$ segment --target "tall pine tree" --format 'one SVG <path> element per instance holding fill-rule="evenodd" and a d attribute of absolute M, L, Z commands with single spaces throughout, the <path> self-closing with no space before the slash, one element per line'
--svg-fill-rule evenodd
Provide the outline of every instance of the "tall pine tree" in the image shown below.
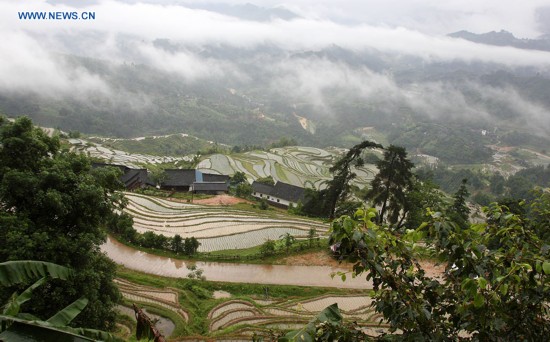
<path fill-rule="evenodd" d="M 333 175 L 333 179 L 329 181 L 326 189 L 321 192 L 326 202 L 326 208 L 328 208 L 330 220 L 334 218 L 336 208 L 339 203 L 346 200 L 350 191 L 350 183 L 356 176 L 352 168 L 355 166 L 362 166 L 364 163 L 360 156 L 364 149 L 369 148 L 382 148 L 382 145 L 366 140 L 352 147 L 345 156 L 336 162 L 330 169 Z"/>
<path fill-rule="evenodd" d="M 407 151 L 402 147 L 391 145 L 385 150 L 384 159 L 376 163 L 379 171 L 371 183 L 371 189 L 367 194 L 367 199 L 371 200 L 373 205 L 380 206 L 378 221 L 379 223 L 386 222 L 396 230 L 402 227 L 408 210 L 406 193 L 411 190 L 413 186 L 413 178 L 412 169 L 414 165 L 407 157 Z"/>
<path fill-rule="evenodd" d="M 470 210 L 466 203 L 466 201 L 470 194 L 467 188 L 467 179 L 463 179 L 459 188 L 453 196 L 454 200 L 453 203 L 449 209 L 448 216 L 456 223 L 462 228 L 466 228 L 468 225 Z"/>

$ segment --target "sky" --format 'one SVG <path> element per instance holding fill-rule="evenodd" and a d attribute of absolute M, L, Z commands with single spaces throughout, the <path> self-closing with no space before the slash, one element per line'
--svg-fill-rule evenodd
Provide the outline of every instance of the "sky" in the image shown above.
<path fill-rule="evenodd" d="M 175 0 L 0 0 L 0 90 L 31 90 L 42 94 L 66 92 L 85 97 L 90 91 L 108 94 L 113 92 L 105 79 L 84 69 L 68 65 L 60 59 L 58 54 L 71 54 L 122 63 L 133 59 L 164 71 L 176 73 L 190 81 L 227 76 L 243 81 L 250 76 L 226 60 L 203 58 L 192 52 L 169 52 L 154 45 L 153 41 L 160 38 L 195 47 L 195 51 L 206 45 L 229 46 L 246 50 L 265 45 L 273 45 L 285 50 L 295 52 L 317 50 L 337 46 L 354 51 L 373 50 L 396 56 L 411 56 L 429 62 L 450 61 L 495 63 L 510 68 L 537 67 L 550 72 L 550 52 L 484 45 L 447 37 L 448 33 L 464 30 L 479 33 L 504 30 L 512 32 L 517 38 L 536 38 L 550 33 L 550 3 L 546 0 L 337 0 L 247 1 L 264 9 L 282 9 L 295 15 L 285 19 L 249 20 L 226 14 L 231 6 L 244 5 L 246 1 L 225 0 L 203 1 Z M 367 96 L 390 89 L 401 96 L 409 90 L 399 89 L 392 78 L 366 69 L 352 70 L 347 66 L 325 60 L 304 60 L 282 60 L 270 67 L 281 72 L 281 76 L 270 81 L 273 89 L 291 84 L 313 102 L 323 105 L 322 90 L 335 84 Z M 20 20 L 17 15 L 23 11 L 94 11 L 97 19 L 90 21 Z M 426 93 L 452 94 L 452 89 L 431 84 L 424 85 Z M 414 99 L 422 109 L 432 107 L 439 101 L 431 99 Z M 515 93 L 500 94 L 497 88 L 493 95 L 510 101 L 519 97 Z M 535 104 L 532 116 L 543 117 L 545 111 Z M 452 108 L 460 100 L 460 94 L 456 93 L 456 100 L 441 109 Z M 365 84 L 374 82 L 380 89 L 365 88 Z M 472 109 L 472 115 L 478 115 L 478 109 Z"/>
<path fill-rule="evenodd" d="M 550 33 L 550 5 L 547 0 L 508 1 L 436 0 L 296 0 L 285 2 L 270 0 L 249 2 L 264 8 L 285 8 L 298 16 L 290 20 L 275 19 L 266 21 L 243 20 L 235 17 L 201 9 L 224 5 L 241 5 L 245 3 L 232 0 L 199 1 L 179 0 L 3 0 L 0 4 L 0 34 L 10 45 L 4 45 L 3 49 L 21 50 L 29 38 L 37 48 L 52 52 L 73 53 L 78 41 L 84 41 L 101 32 L 107 35 L 100 44 L 82 47 L 78 53 L 106 59 L 116 59 L 121 54 L 111 45 L 119 36 L 136 36 L 147 42 L 160 38 L 191 44 L 225 44 L 245 48 L 251 48 L 260 44 L 274 44 L 290 50 L 313 50 L 335 45 L 351 49 L 373 48 L 384 52 L 408 54 L 428 59 L 458 59 L 466 61 L 479 60 L 515 65 L 548 64 L 548 53 L 519 51 L 511 48 L 489 48 L 468 42 L 446 38 L 447 33 L 465 30 L 477 33 L 506 30 L 521 38 L 534 38 Z M 95 11 L 96 21 L 19 20 L 18 15 L 20 11 L 74 11 Z"/>

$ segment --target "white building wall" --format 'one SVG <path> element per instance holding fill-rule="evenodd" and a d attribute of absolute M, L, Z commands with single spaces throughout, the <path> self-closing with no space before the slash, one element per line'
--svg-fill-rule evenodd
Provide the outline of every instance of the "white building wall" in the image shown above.
<path fill-rule="evenodd" d="M 252 196 L 258 198 L 264 198 L 268 200 L 270 202 L 288 207 L 289 207 L 291 203 L 294 207 L 298 204 L 287 200 L 264 194 L 258 192 L 254 192 L 253 191 Z"/>

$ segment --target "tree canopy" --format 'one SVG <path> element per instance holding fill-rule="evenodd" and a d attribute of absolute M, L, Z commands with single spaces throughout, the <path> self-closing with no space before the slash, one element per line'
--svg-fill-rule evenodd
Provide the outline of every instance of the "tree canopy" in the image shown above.
<path fill-rule="evenodd" d="M 367 198 L 372 200 L 372 204 L 381 206 L 378 217 L 378 221 L 383 223 L 385 218 L 396 229 L 400 228 L 403 224 L 408 210 L 408 200 L 407 193 L 413 188 L 413 178 L 412 169 L 414 164 L 407 159 L 407 154 L 405 149 L 401 147 L 390 145 L 384 153 L 384 159 L 379 161 L 377 164 L 379 171 L 371 183 L 371 190 L 367 193 Z"/>
<path fill-rule="evenodd" d="M 494 203 L 485 210 L 487 219 L 484 223 L 474 224 L 462 229 L 439 212 L 430 212 L 429 220 L 415 230 L 410 230 L 404 235 L 397 235 L 385 225 L 374 223 L 377 214 L 375 209 L 359 210 L 354 217 L 346 216 L 332 222 L 331 239 L 336 249 L 346 251 L 345 256 L 354 262 L 352 275 L 357 276 L 366 273 L 366 280 L 371 281 L 374 291 L 374 308 L 390 326 L 389 331 L 392 340 L 423 340 L 436 341 L 457 340 L 510 341 L 523 340 L 536 341 L 545 340 L 550 333 L 550 322 L 547 304 L 550 299 L 550 248 L 547 232 L 550 204 L 548 192 L 538 192 L 536 200 L 527 205 L 526 215 L 513 214 L 508 208 Z M 438 277 L 428 274 L 420 261 L 420 239 L 445 259 L 445 271 Z M 394 335 L 398 328 L 402 333 Z"/>
<path fill-rule="evenodd" d="M 329 213 L 329 218 L 334 219 L 336 208 L 339 203 L 346 200 L 350 192 L 350 183 L 356 176 L 352 169 L 353 166 L 362 166 L 365 162 L 360 158 L 362 152 L 367 148 L 382 148 L 382 145 L 366 140 L 356 145 L 347 152 L 345 156 L 338 160 L 330 169 L 330 171 L 333 175 L 333 179 L 329 181 L 326 189 L 322 194 L 325 199 Z"/>
<path fill-rule="evenodd" d="M 77 326 L 107 330 L 113 327 L 115 315 L 113 309 L 121 296 L 114 284 L 115 264 L 100 252 L 99 247 L 106 239 L 103 227 L 117 217 L 113 213 L 115 209 L 121 209 L 124 203 L 122 195 L 115 191 L 121 188 L 118 171 L 107 168 L 92 169 L 88 157 L 60 151 L 59 139 L 49 137 L 40 129 L 34 127 L 28 118 L 19 118 L 14 123 L 0 118 L 0 227 L 0 260 L 36 260 L 52 262 L 74 269 L 74 277 L 63 282 L 54 279 L 48 281 L 47 285 L 36 289 L 32 300 L 25 304 L 25 311 L 44 319 L 52 316 L 57 308 L 65 306 L 82 296 L 89 300 L 87 308 L 72 322 Z M 0 288 L 0 296 L 3 300 L 14 291 L 9 288 Z"/>

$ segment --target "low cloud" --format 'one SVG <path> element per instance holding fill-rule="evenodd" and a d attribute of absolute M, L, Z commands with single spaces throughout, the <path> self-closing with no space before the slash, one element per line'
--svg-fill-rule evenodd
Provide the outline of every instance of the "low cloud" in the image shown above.
<path fill-rule="evenodd" d="M 535 36 L 546 31 L 546 26 L 535 18 L 545 17 L 544 1 L 534 0 L 528 4 L 511 1 L 472 1 L 394 0 L 365 2 L 356 0 L 338 2 L 299 0 L 286 7 L 300 16 L 289 20 L 277 19 L 262 21 L 242 20 L 232 16 L 184 7 L 171 0 L 156 2 L 100 0 L 81 2 L 3 0 L 0 4 L 0 34 L 3 38 L 3 52 L 0 56 L 0 91 L 29 91 L 52 96 L 67 94 L 84 98 L 89 94 L 97 94 L 132 103 L 149 103 L 146 95 L 113 88 L 106 75 L 67 62 L 59 54 L 71 54 L 108 61 L 114 68 L 124 63 L 145 64 L 187 82 L 199 82 L 203 80 L 224 80 L 230 83 L 257 82 L 278 94 L 300 101 L 306 101 L 321 111 L 335 115 L 330 102 L 331 97 L 349 94 L 366 101 L 385 101 L 389 107 L 402 104 L 433 118 L 447 115 L 459 118 L 491 118 L 491 108 L 468 100 L 460 86 L 449 82 L 426 82 L 415 84 L 401 84 L 395 80 L 391 69 L 384 72 L 316 56 L 300 57 L 295 56 L 338 46 L 363 56 L 369 53 L 377 54 L 384 58 L 415 58 L 426 64 L 455 62 L 496 64 L 504 68 L 537 68 L 543 73 L 550 72 L 550 52 L 483 45 L 447 37 L 445 33 L 465 29 L 480 32 L 504 28 L 522 36 Z M 525 116 L 527 122 L 539 127 L 548 128 L 546 107 L 527 100 L 512 88 L 491 87 L 471 83 L 466 85 L 468 89 L 479 93 L 482 99 L 500 102 Z M 96 11 L 96 21 L 52 21 L 46 20 L 24 21 L 17 18 L 18 11 L 83 11 Z M 224 57 L 224 50 L 252 51 L 266 46 L 275 48 L 280 55 L 257 57 Z M 157 39 L 167 39 L 178 48 L 170 50 L 154 44 Z M 279 1 L 263 1 L 264 6 L 277 6 Z M 212 47 L 221 52 L 217 55 L 208 54 Z"/>
<path fill-rule="evenodd" d="M 91 92 L 105 95 L 111 92 L 108 85 L 99 77 L 82 68 L 68 65 L 61 56 L 52 53 L 40 47 L 35 40 L 22 33 L 9 33 L 2 34 L 2 40 L 3 51 L 0 55 L 0 89 L 7 91 L 30 91 L 44 95 L 54 96 L 63 93 L 69 93 L 77 96 Z"/>
<path fill-rule="evenodd" d="M 171 52 L 158 48 L 151 44 L 142 44 L 137 47 L 139 59 L 161 71 L 174 74 L 189 82 L 195 82 L 204 79 L 211 79 L 218 80 L 226 78 L 230 78 L 234 80 L 243 80 L 246 78 L 233 63 L 228 62 L 211 58 L 202 58 L 191 52 Z"/>
<path fill-rule="evenodd" d="M 174 4 L 126 3 L 118 1 L 103 1 L 87 6 L 84 10 L 95 11 L 97 15 L 96 21 L 68 21 L 64 22 L 43 20 L 23 21 L 17 19 L 17 11 L 61 11 L 82 10 L 71 5 L 58 3 L 54 4 L 37 0 L 32 3 L 16 0 L 8 0 L 0 5 L 0 18 L 4 24 L 0 24 L 0 32 L 21 31 L 37 34 L 47 33 L 51 38 L 64 36 L 73 39 L 85 39 L 88 35 L 102 32 L 111 37 L 136 37 L 149 42 L 159 38 L 163 38 L 196 46 L 211 44 L 221 44 L 241 48 L 250 48 L 267 43 L 292 51 L 321 49 L 333 45 L 355 50 L 371 48 L 384 52 L 417 56 L 428 61 L 445 61 L 454 60 L 491 62 L 514 66 L 550 66 L 550 53 L 503 47 L 486 46 L 443 36 L 448 32 L 427 33 L 413 25 L 384 24 L 367 20 L 353 25 L 333 21 L 326 15 L 302 17 L 290 20 L 277 19 L 265 22 L 249 21 L 204 10 L 188 8 Z M 398 3 L 412 13 L 414 9 L 432 6 L 432 10 L 441 13 L 453 12 L 461 17 L 465 17 L 464 9 L 460 10 L 459 4 L 454 2 L 445 6 L 426 1 L 412 1 L 418 8 L 407 2 L 392 1 L 396 7 L 395 11 L 399 13 Z M 472 8 L 472 15 L 488 12 L 488 6 L 476 6 L 464 3 L 463 8 Z M 365 8 L 357 2 L 349 1 L 341 4 L 342 10 L 351 15 L 353 6 Z M 497 6 L 494 10 L 508 16 L 510 8 L 516 8 L 513 2 Z M 391 10 L 375 1 L 373 5 L 375 11 Z M 103 50 L 102 46 L 89 46 L 90 54 L 97 55 L 96 49 Z M 111 50 L 107 50 L 102 58 L 116 58 Z M 297 2 L 304 8 L 310 8 L 307 1 Z M 528 16 L 524 10 L 518 12 L 517 16 Z M 334 8 L 325 2 L 321 7 Z M 528 12 L 532 21 L 536 13 Z M 52 46 L 60 45 L 52 42 Z M 476 19 L 483 23 L 482 18 Z M 510 25 L 516 21 L 510 20 Z"/>
<path fill-rule="evenodd" d="M 293 99 L 297 102 L 304 101 L 325 112 L 334 114 L 328 100 L 344 96 L 360 98 L 367 100 L 383 98 L 388 101 L 401 97 L 398 87 L 390 77 L 374 72 L 365 67 L 354 68 L 339 62 L 333 62 L 323 58 L 309 57 L 311 58 L 290 58 L 271 66 L 271 89 L 275 92 Z"/>

